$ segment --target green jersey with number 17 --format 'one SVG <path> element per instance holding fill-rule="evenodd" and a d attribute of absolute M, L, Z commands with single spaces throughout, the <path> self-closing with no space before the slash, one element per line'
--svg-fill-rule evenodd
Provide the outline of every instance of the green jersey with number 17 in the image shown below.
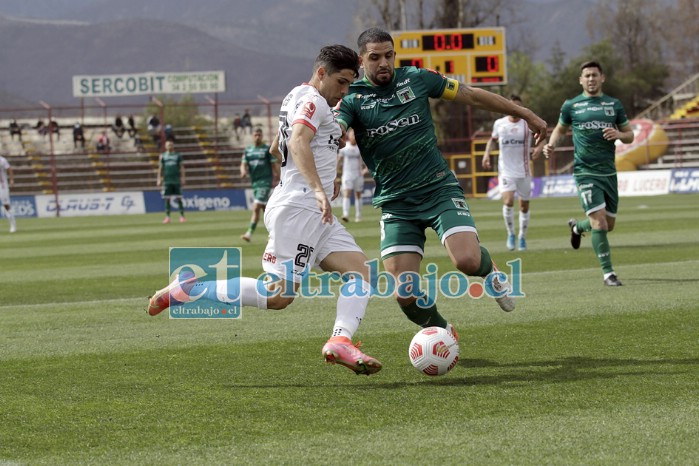
<path fill-rule="evenodd" d="M 588 96 L 583 93 L 574 98 L 565 101 L 560 112 L 559 123 L 566 126 L 572 126 L 574 153 L 574 175 L 612 176 L 616 174 L 615 159 L 615 141 L 604 140 L 603 133 L 604 128 L 618 128 L 630 124 L 620 100 L 603 94 L 596 96 Z"/>
<path fill-rule="evenodd" d="M 377 87 L 364 78 L 353 83 L 336 111 L 337 119 L 346 127 L 352 127 L 363 159 L 376 183 L 373 205 L 377 207 L 389 201 L 427 195 L 436 188 L 445 185 L 459 185 L 438 147 L 428 98 L 454 99 L 459 83 L 434 71 L 412 67 L 396 68 L 392 83 Z"/>

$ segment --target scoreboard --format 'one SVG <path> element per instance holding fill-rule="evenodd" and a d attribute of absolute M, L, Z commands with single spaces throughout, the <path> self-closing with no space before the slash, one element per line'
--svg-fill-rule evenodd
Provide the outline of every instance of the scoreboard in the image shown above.
<path fill-rule="evenodd" d="M 396 53 L 397 67 L 414 66 L 421 68 L 429 68 L 469 85 L 502 85 L 507 83 L 505 29 L 501 27 L 489 28 L 451 29 L 396 31 L 391 32 Z"/>

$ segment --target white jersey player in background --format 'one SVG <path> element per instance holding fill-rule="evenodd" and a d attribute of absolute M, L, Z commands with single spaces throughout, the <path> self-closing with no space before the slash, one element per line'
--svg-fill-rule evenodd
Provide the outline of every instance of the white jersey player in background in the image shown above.
<path fill-rule="evenodd" d="M 364 176 L 369 172 L 364 164 L 358 147 L 355 140 L 354 130 L 350 128 L 346 135 L 346 145 L 338 151 L 338 165 L 341 166 L 341 188 L 343 196 L 342 209 L 342 220 L 348 223 L 352 196 L 354 192 L 355 204 L 355 221 L 360 222 L 362 217 L 361 213 L 362 201 L 362 194 L 364 187 Z"/>
<path fill-rule="evenodd" d="M 281 160 L 280 182 L 267 203 L 264 219 L 269 236 L 262 263 L 265 272 L 284 278 L 266 287 L 271 293 L 267 296 L 258 295 L 257 289 L 263 289 L 258 280 L 244 276 L 226 281 L 231 296 L 240 296 L 241 304 L 266 309 L 283 309 L 292 303 L 304 277 L 314 265 L 327 272 L 354 273 L 353 283 L 344 284 L 337 301 L 336 318 L 332 335 L 321 350 L 326 362 L 342 364 L 357 373 L 369 375 L 379 371 L 382 367 L 379 361 L 361 352 L 351 341 L 363 318 L 371 292 L 367 259 L 351 235 L 333 215 L 330 200 L 337 196 L 339 188 L 335 183 L 337 172 L 337 157 L 342 131 L 331 110 L 347 93 L 350 85 L 358 76 L 359 60 L 356 51 L 341 45 L 324 46 L 315 61 L 313 75 L 310 81 L 294 88 L 286 97 L 281 105 L 279 130 L 270 151 Z M 156 293 L 149 302 L 149 314 L 154 315 L 169 307 L 171 298 L 179 302 L 186 302 L 189 296 L 201 296 L 218 301 L 216 281 L 202 282 L 178 277 L 172 284 Z M 356 288 L 363 292 L 350 292 L 348 287 Z"/>
<path fill-rule="evenodd" d="M 16 223 L 14 215 L 11 209 L 10 189 L 14 184 L 14 178 L 12 169 L 8 161 L 2 156 L 0 156 L 0 203 L 3 209 L 3 213 L 8 219 L 10 227 L 9 229 L 10 233 L 14 233 L 16 230 Z"/>
<path fill-rule="evenodd" d="M 530 159 L 537 159 L 541 153 L 544 144 L 539 144 L 532 155 L 531 150 L 532 135 L 525 120 L 511 116 L 506 116 L 495 121 L 492 132 L 491 138 L 487 143 L 482 163 L 483 168 L 487 170 L 491 169 L 490 155 L 496 143 L 499 145 L 498 169 L 499 186 L 503 202 L 503 216 L 507 231 L 507 240 L 506 245 L 509 250 L 515 250 L 514 203 L 515 192 L 519 198 L 519 225 L 518 250 L 526 250 L 526 237 L 530 216 L 531 181 L 532 177 L 529 163 Z M 510 100 L 518 105 L 523 106 L 521 98 L 516 95 L 511 95 Z"/>

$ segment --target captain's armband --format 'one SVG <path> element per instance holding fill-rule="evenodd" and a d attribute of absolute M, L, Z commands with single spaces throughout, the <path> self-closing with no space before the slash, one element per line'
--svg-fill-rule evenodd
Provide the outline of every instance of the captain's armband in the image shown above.
<path fill-rule="evenodd" d="M 453 100 L 456 98 L 457 92 L 459 88 L 459 83 L 457 80 L 450 78 L 446 78 L 447 83 L 443 92 L 441 98 L 447 100 Z"/>

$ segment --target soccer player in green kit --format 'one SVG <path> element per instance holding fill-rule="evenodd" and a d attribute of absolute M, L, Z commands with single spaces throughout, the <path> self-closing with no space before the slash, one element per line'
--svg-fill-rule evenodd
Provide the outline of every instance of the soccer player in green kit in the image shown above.
<path fill-rule="evenodd" d="M 583 90 L 582 94 L 565 101 L 561 109 L 559 121 L 552 133 L 548 143 L 544 147 L 544 153 L 547 157 L 553 154 L 555 148 L 565 135 L 569 127 L 572 127 L 574 151 L 574 165 L 573 172 L 578 192 L 579 199 L 587 217 L 581 221 L 570 219 L 568 223 L 571 230 L 571 244 L 574 249 L 579 249 L 583 232 L 591 232 L 592 246 L 603 270 L 604 284 L 608 286 L 622 286 L 612 266 L 610 247 L 607 236 L 614 228 L 618 205 L 617 174 L 615 164 L 615 143 L 617 139 L 627 144 L 633 141 L 634 135 L 623 107 L 619 100 L 603 94 L 602 88 L 605 78 L 600 64 L 594 61 L 582 63 L 579 81 Z"/>
<path fill-rule="evenodd" d="M 179 222 L 185 223 L 184 208 L 182 197 L 182 186 L 185 180 L 185 170 L 182 161 L 182 155 L 174 151 L 174 142 L 170 140 L 165 143 L 165 152 L 160 155 L 156 185 L 162 188 L 162 195 L 165 201 L 165 206 L 166 216 L 162 223 L 166 224 L 170 223 L 171 199 L 176 199 L 178 203 L 180 215 Z"/>
<path fill-rule="evenodd" d="M 254 199 L 253 210 L 250 223 L 246 233 L 241 236 L 244 241 L 249 242 L 256 228 L 257 224 L 271 194 L 274 183 L 279 179 L 280 169 L 278 161 L 270 152 L 270 145 L 263 143 L 263 134 L 261 128 L 256 128 L 253 133 L 253 137 L 254 143 L 245 148 L 240 169 L 241 177 L 244 178 L 250 176 Z"/>
<path fill-rule="evenodd" d="M 546 135 L 546 123 L 531 111 L 491 92 L 471 87 L 430 70 L 407 67 L 395 69 L 395 53 L 393 40 L 389 33 L 378 28 L 372 28 L 363 32 L 357 40 L 364 77 L 353 84 L 337 110 L 337 119 L 344 128 L 352 127 L 362 156 L 376 183 L 373 205 L 382 209 L 381 226 L 381 255 L 385 270 L 394 276 L 400 286 L 411 273 L 419 273 L 424 251 L 426 227 L 435 230 L 457 269 L 468 275 L 486 277 L 495 269 L 487 249 L 480 245 L 476 228 L 462 189 L 438 148 L 428 98 L 442 98 L 500 113 L 517 116 L 525 120 L 539 141 Z M 396 299 L 402 310 L 411 321 L 423 327 L 434 326 L 451 328 L 434 303 L 428 307 L 421 307 L 417 297 L 396 292 Z M 492 288 L 501 296 L 495 299 L 504 311 L 514 311 L 514 301 L 507 295 L 508 285 L 494 278 Z"/>

